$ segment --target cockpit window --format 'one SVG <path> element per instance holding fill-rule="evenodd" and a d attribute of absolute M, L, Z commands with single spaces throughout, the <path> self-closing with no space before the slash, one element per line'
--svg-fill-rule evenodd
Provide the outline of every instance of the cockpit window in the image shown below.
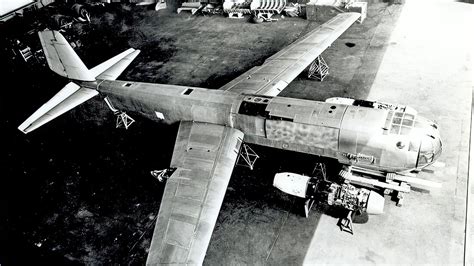
<path fill-rule="evenodd" d="M 399 134 L 400 128 L 400 126 L 398 125 L 392 125 L 390 132 L 392 134 Z"/>
<path fill-rule="evenodd" d="M 401 130 L 400 134 L 403 135 L 407 135 L 411 132 L 411 128 L 409 127 L 403 126 L 401 129 Z"/>
<path fill-rule="evenodd" d="M 422 117 L 418 116 L 415 121 L 414 126 L 419 133 L 420 139 L 420 145 L 418 159 L 417 168 L 422 168 L 433 163 L 441 154 L 442 148 L 442 144 L 439 133 L 438 129 L 435 127 L 435 123 Z"/>
<path fill-rule="evenodd" d="M 433 150 L 433 146 L 431 141 L 425 139 L 422 143 L 420 149 L 418 161 L 418 165 L 423 166 L 428 164 L 431 163 L 434 155 Z"/>
<path fill-rule="evenodd" d="M 424 167 L 430 164 L 440 156 L 442 148 L 442 145 L 440 139 L 438 138 L 433 139 L 431 136 L 425 135 L 422 140 L 421 142 L 418 159 L 418 167 Z"/>
<path fill-rule="evenodd" d="M 420 144 L 413 141 L 413 140 L 411 141 L 410 142 L 409 147 L 409 151 L 412 151 L 417 152 L 419 150 Z"/>
<path fill-rule="evenodd" d="M 431 153 L 426 153 L 422 154 L 420 153 L 418 160 L 418 165 L 422 167 L 427 165 L 431 163 L 432 162 L 434 157 L 434 153 L 430 152 Z"/>
<path fill-rule="evenodd" d="M 392 125 L 390 131 L 391 134 L 397 134 L 406 135 L 410 134 L 412 128 L 415 122 L 414 121 L 414 115 L 412 114 L 400 112 L 396 112 L 393 118 L 392 119 Z"/>
<path fill-rule="evenodd" d="M 404 118 L 414 120 L 415 116 L 414 115 L 409 113 L 405 113 L 404 116 Z"/>
<path fill-rule="evenodd" d="M 403 121 L 403 125 L 406 126 L 413 126 L 414 122 L 413 120 L 405 119 Z"/>

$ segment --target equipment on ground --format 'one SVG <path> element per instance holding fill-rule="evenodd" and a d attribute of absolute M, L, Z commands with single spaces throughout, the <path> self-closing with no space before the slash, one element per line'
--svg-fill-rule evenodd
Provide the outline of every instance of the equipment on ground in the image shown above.
<path fill-rule="evenodd" d="M 183 11 L 190 11 L 193 15 L 204 7 L 200 2 L 183 2 L 180 8 L 177 9 L 177 12 L 178 14 Z"/>
<path fill-rule="evenodd" d="M 250 7 L 253 16 L 257 18 L 258 19 L 255 19 L 256 22 L 261 20 L 264 21 L 270 22 L 272 21 L 276 21 L 276 19 L 272 19 L 273 14 L 280 14 L 286 6 L 286 0 L 252 0 Z"/>
<path fill-rule="evenodd" d="M 314 177 L 285 172 L 275 174 L 273 186 L 283 192 L 300 198 L 305 199 L 304 208 L 305 215 L 307 218 L 314 203 L 317 202 L 344 209 L 348 213 L 339 219 L 338 225 L 341 227 L 341 230 L 353 233 L 352 224 L 353 215 L 376 214 L 382 214 L 384 207 L 384 197 L 371 190 L 363 188 L 358 188 L 346 182 L 337 183 L 328 180 L 324 172 Z"/>

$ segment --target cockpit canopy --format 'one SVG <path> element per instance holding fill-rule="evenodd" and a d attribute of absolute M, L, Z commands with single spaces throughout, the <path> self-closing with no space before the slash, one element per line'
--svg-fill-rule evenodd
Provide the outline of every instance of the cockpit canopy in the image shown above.
<path fill-rule="evenodd" d="M 402 135 L 408 136 L 410 139 L 409 151 L 418 152 L 418 156 L 416 166 L 419 169 L 423 168 L 431 164 L 440 156 L 442 149 L 442 143 L 438 127 L 436 123 L 421 116 L 405 112 L 396 112 L 390 111 L 387 118 L 386 125 L 386 129 L 389 130 L 389 134 Z M 405 146 L 401 146 L 398 148 L 402 148 Z"/>

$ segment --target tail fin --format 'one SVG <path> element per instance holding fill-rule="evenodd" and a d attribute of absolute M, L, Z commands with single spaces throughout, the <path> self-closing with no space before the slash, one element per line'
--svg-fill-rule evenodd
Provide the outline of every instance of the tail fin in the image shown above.
<path fill-rule="evenodd" d="M 80 59 L 66 40 L 58 31 L 48 31 L 39 32 L 39 36 L 50 68 L 59 75 L 75 80 L 82 81 L 95 81 L 96 78 L 103 79 L 115 80 L 138 54 L 140 51 L 131 48 L 89 70 Z M 65 87 L 46 103 L 42 106 L 17 128 L 25 134 L 34 130 L 93 97 L 98 95 L 98 91 L 80 86 L 73 82 L 69 82 Z"/>
<path fill-rule="evenodd" d="M 85 81 L 94 81 L 98 78 L 115 80 L 135 58 L 141 51 L 131 48 L 89 70 L 84 64 L 64 37 L 57 31 L 46 30 L 39 33 L 40 40 L 50 69 L 61 76 L 74 80 Z"/>
<path fill-rule="evenodd" d="M 60 75 L 74 80 L 87 81 L 93 81 L 96 79 L 93 75 L 87 68 L 63 36 L 57 31 L 46 30 L 39 33 L 40 40 L 49 66 L 51 70 Z"/>

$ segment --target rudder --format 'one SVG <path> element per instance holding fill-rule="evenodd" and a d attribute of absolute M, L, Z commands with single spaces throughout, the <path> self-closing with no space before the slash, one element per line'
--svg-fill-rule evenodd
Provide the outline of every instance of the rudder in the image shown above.
<path fill-rule="evenodd" d="M 57 31 L 46 30 L 38 33 L 48 64 L 51 70 L 60 75 L 74 80 L 87 81 L 95 81 L 95 76 L 88 69 L 63 36 Z"/>

